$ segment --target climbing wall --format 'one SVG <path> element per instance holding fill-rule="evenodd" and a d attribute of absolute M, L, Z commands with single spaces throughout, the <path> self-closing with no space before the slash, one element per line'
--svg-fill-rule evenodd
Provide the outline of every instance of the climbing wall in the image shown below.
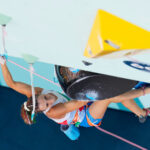
<path fill-rule="evenodd" d="M 57 78 L 55 73 L 55 69 L 53 64 L 41 63 L 43 62 L 38 62 L 34 64 L 35 73 L 34 76 L 34 85 L 37 87 L 41 87 L 43 88 L 56 90 L 60 92 L 63 92 L 62 88 L 60 87 L 59 82 Z M 13 57 L 8 57 L 8 63 L 7 61 L 8 67 L 12 75 L 14 80 L 17 81 L 26 82 L 24 83 L 30 84 L 30 75 L 27 69 L 29 69 L 29 65 L 22 59 Z M 150 100 L 149 102 L 150 97 L 150 93 L 149 95 L 143 96 L 139 98 L 136 99 L 137 103 L 142 107 L 148 107 L 150 104 Z M 109 107 L 116 109 L 124 110 L 128 110 L 121 105 L 123 104 L 111 104 Z M 4 81 L 1 70 L 0 68 L 0 84 L 3 86 L 7 86 Z"/>
<path fill-rule="evenodd" d="M 6 0 L 1 2 L 0 8 L 0 12 L 6 15 L 11 17 L 12 19 L 8 24 L 6 28 L 7 32 L 6 41 L 6 48 L 8 52 L 9 56 L 17 57 L 22 59 L 22 54 L 31 54 L 39 58 L 39 61 L 46 63 L 53 64 L 57 64 L 81 69 L 105 74 L 135 80 L 150 82 L 149 73 L 149 66 L 150 51 L 148 50 L 137 54 L 132 57 L 132 62 L 134 58 L 134 60 L 138 61 L 143 64 L 146 64 L 148 68 L 143 68 L 142 70 L 136 69 L 124 63 L 124 61 L 129 61 L 129 57 L 116 57 L 116 55 L 125 55 L 123 54 L 117 53 L 109 55 L 109 56 L 97 59 L 92 59 L 86 58 L 83 54 L 87 44 L 95 19 L 98 10 L 104 10 L 109 13 L 114 15 L 143 29 L 144 34 L 141 35 L 147 35 L 150 30 L 150 20 L 149 16 L 150 12 L 149 8 L 150 2 L 149 0 L 142 1 L 132 0 L 133 1 L 128 0 L 124 1 L 116 0 L 113 1 L 109 0 L 95 0 L 91 1 L 83 0 L 82 1 L 78 0 L 74 1 L 64 0 L 65 1 L 55 0 L 56 1 L 50 0 L 40 1 L 34 0 L 30 1 L 22 0 L 23 1 L 17 0 L 12 1 Z M 108 20 L 103 19 L 103 25 L 107 25 L 109 31 L 112 29 L 111 22 L 109 26 L 110 17 Z M 107 41 L 106 46 L 108 42 L 111 45 L 115 44 L 121 46 L 119 42 L 116 43 L 112 40 L 106 39 Z M 135 38 L 139 41 L 143 40 L 140 34 L 136 34 Z M 82 62 L 83 60 L 91 63 L 91 65 L 87 66 Z M 128 40 L 127 33 L 123 41 Z M 134 63 L 132 66 L 139 66 Z M 0 47 L 2 50 L 2 46 L 0 43 Z M 147 49 L 147 42 L 146 47 L 142 47 Z M 118 29 L 119 31 L 122 29 Z M 1 35 L 1 29 L 0 32 Z"/>

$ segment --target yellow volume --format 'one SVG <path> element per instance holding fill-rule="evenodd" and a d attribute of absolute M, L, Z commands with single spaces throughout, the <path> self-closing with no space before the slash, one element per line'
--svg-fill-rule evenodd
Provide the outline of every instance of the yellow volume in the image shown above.
<path fill-rule="evenodd" d="M 98 57 L 98 56 L 122 50 L 131 49 L 149 49 L 150 47 L 150 32 L 129 22 L 122 19 L 103 10 L 98 10 L 89 39 L 86 47 L 84 52 L 84 56 L 91 58 L 94 57 Z"/>

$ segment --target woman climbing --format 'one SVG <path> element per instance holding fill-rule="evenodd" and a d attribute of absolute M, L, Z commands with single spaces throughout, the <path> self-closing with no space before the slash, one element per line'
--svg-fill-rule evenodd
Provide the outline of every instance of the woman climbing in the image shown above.
<path fill-rule="evenodd" d="M 138 106 L 134 100 L 134 98 L 136 98 L 150 93 L 150 89 L 149 84 L 142 84 L 141 83 L 137 85 L 136 89 L 133 89 L 130 91 L 114 97 L 108 99 L 92 102 L 84 101 L 80 101 L 71 99 L 71 100 L 66 96 L 61 94 L 58 92 L 51 90 L 47 90 L 39 87 L 35 87 L 36 101 L 36 114 L 40 113 L 44 113 L 46 116 L 54 121 L 59 124 L 65 124 L 63 125 L 71 124 L 75 124 L 78 126 L 88 127 L 100 125 L 103 117 L 110 103 L 121 103 L 131 111 L 138 116 L 141 122 L 144 122 L 150 112 L 149 109 L 142 109 Z M 31 86 L 27 84 L 20 82 L 18 82 L 14 81 L 10 73 L 6 64 L 6 61 L 4 57 L 0 57 L 0 59 L 1 67 L 4 79 L 7 85 L 11 88 L 18 92 L 27 96 L 27 100 L 21 107 L 21 116 L 24 121 L 26 124 L 30 124 L 34 123 L 35 118 L 35 116 L 33 121 L 31 119 L 31 113 L 33 108 L 32 101 L 32 97 Z"/>

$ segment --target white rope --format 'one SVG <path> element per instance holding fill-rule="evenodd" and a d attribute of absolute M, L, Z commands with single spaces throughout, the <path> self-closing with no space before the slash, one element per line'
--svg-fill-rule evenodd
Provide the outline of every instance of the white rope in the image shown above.
<path fill-rule="evenodd" d="M 26 111 L 30 111 L 27 107 L 27 102 L 28 101 L 24 102 L 24 108 Z"/>
<path fill-rule="evenodd" d="M 36 106 L 35 97 L 35 93 L 33 79 L 33 73 L 34 71 L 33 64 L 30 64 L 30 76 L 31 80 L 32 94 L 32 98 L 33 108 L 31 118 L 32 122 L 33 121 L 35 113 L 35 104 Z"/>
<path fill-rule="evenodd" d="M 3 50 L 3 54 L 7 54 L 5 43 L 5 34 L 6 36 L 5 26 L 2 25 L 2 40 Z"/>

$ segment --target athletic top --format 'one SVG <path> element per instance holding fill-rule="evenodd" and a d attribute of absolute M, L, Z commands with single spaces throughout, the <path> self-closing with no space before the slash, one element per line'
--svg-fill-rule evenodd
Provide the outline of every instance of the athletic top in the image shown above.
<path fill-rule="evenodd" d="M 77 110 L 67 113 L 64 118 L 59 119 L 49 118 L 51 119 L 56 122 L 56 123 L 65 125 L 74 124 L 78 122 L 81 123 L 83 121 L 85 114 L 85 108 L 84 106 L 82 107 Z M 48 108 L 44 111 L 42 112 L 46 115 L 47 112 L 54 106 L 60 103 L 63 103 L 68 102 L 67 98 L 64 96 L 55 91 L 50 90 L 46 90 L 44 89 L 41 94 L 46 94 L 51 93 L 57 96 L 57 99 L 52 106 Z"/>

